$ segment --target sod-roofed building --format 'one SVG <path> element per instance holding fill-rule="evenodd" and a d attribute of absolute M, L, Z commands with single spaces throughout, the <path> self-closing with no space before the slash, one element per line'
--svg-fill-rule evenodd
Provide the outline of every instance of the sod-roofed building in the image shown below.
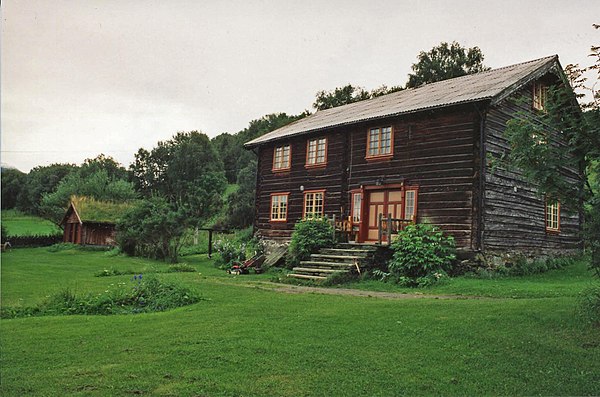
<path fill-rule="evenodd" d="M 73 196 L 61 224 L 64 228 L 63 242 L 86 245 L 111 246 L 116 245 L 115 235 L 116 233 L 116 224 L 119 219 L 130 206 L 128 203 L 117 203 L 101 201 L 86 197 Z"/>
<path fill-rule="evenodd" d="M 492 167 L 492 161 L 511 148 L 503 135 L 508 120 L 517 117 L 534 117 L 543 112 L 547 87 L 553 84 L 568 84 L 557 57 L 551 56 L 531 61 L 438 82 L 389 94 L 376 98 L 321 111 L 248 142 L 246 146 L 258 155 L 255 230 L 264 241 L 281 244 L 289 240 L 296 221 L 307 216 L 325 216 L 348 220 L 352 230 L 351 238 L 358 242 L 378 242 L 382 216 L 437 225 L 455 238 L 458 248 L 464 253 L 490 255 L 518 252 L 534 255 L 573 252 L 581 247 L 581 214 L 576 210 L 565 208 L 550 197 L 541 197 L 519 171 Z M 578 169 L 563 169 L 574 185 L 582 182 Z M 548 136 L 560 141 L 560 132 L 547 125 Z M 575 103 L 572 112 L 580 112 Z"/>

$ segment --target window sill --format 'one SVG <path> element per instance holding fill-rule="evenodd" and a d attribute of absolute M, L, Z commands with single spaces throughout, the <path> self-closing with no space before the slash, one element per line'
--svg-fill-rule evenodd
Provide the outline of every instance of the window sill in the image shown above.
<path fill-rule="evenodd" d="M 560 229 L 548 229 L 547 227 L 546 232 L 547 234 L 551 234 L 556 235 L 560 234 Z"/>
<path fill-rule="evenodd" d="M 286 168 L 274 169 L 270 170 L 274 173 L 286 173 L 291 171 L 291 166 L 290 168 Z"/>
<path fill-rule="evenodd" d="M 393 159 L 393 154 L 385 154 L 387 155 L 370 156 L 366 156 L 365 159 L 368 162 L 383 161 L 387 161 Z"/>
<path fill-rule="evenodd" d="M 287 223 L 287 219 L 279 220 L 274 220 L 272 219 L 268 222 L 278 224 Z"/>
<path fill-rule="evenodd" d="M 305 164 L 305 169 L 319 169 L 326 168 L 327 164 L 328 163 L 320 163 L 318 164 Z"/>

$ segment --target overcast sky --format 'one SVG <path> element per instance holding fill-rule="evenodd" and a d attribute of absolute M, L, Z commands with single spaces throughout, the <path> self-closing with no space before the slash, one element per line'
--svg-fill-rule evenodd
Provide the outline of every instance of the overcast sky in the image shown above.
<path fill-rule="evenodd" d="M 562 66 L 572 63 L 590 64 L 589 46 L 600 43 L 600 31 L 592 29 L 592 23 L 600 23 L 600 0 L 492 1 L 448 0 L 346 1 L 294 1 L 72 0 L 6 0 L 2 1 L 1 76 L 1 162 L 27 172 L 34 166 L 62 162 L 79 163 L 100 153 L 108 154 L 127 166 L 140 146 L 150 149 L 160 140 L 166 140 L 178 131 L 199 130 L 212 137 L 223 132 L 234 133 L 246 127 L 249 121 L 274 112 L 297 114 L 311 107 L 317 91 L 351 83 L 369 89 L 383 85 L 405 85 L 410 68 L 420 50 L 428 50 L 442 41 L 457 41 L 464 46 L 479 46 L 485 55 L 485 64 L 495 68 L 558 53 Z"/>

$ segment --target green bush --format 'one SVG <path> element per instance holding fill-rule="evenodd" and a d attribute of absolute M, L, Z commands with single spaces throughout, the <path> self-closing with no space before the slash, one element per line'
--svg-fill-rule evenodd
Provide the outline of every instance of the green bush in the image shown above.
<path fill-rule="evenodd" d="M 399 233 L 398 237 L 392 244 L 393 256 L 388 265 L 389 272 L 398 283 L 408 286 L 427 286 L 435 283 L 446 276 L 451 269 L 456 256 L 454 239 L 450 236 L 444 236 L 441 230 L 429 224 L 408 225 L 404 230 Z"/>
<path fill-rule="evenodd" d="M 224 269 L 232 266 L 234 263 L 244 261 L 246 258 L 246 245 L 235 241 L 223 240 L 217 240 L 214 244 L 215 249 L 219 255 L 215 259 L 215 265 L 219 267 Z"/>
<path fill-rule="evenodd" d="M 596 326 L 600 326 L 600 285 L 596 285 L 586 289 L 580 294 L 579 299 L 579 307 L 580 313 L 585 321 L 590 323 Z"/>
<path fill-rule="evenodd" d="M 137 275 L 132 278 L 133 286 L 126 283 L 119 283 L 116 288 L 108 290 L 100 294 L 87 294 L 79 296 L 70 290 L 66 289 L 52 295 L 46 300 L 37 306 L 21 308 L 3 308 L 1 316 L 5 318 L 52 315 L 99 315 L 128 314 L 163 311 L 199 302 L 202 298 L 188 288 L 174 282 L 168 282 L 162 281 L 155 277 L 145 277 Z"/>
<path fill-rule="evenodd" d="M 307 218 L 299 221 L 295 224 L 294 231 L 292 235 L 287 257 L 286 262 L 287 267 L 292 268 L 299 265 L 300 261 L 309 259 L 311 253 L 315 252 L 322 248 L 332 247 L 335 243 L 334 238 L 334 231 L 333 227 L 327 218 Z"/>

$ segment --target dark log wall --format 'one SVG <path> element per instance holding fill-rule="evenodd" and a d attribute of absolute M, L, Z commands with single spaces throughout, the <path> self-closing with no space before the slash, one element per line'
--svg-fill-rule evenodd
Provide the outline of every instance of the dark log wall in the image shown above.
<path fill-rule="evenodd" d="M 300 189 L 301 184 L 305 190 L 325 189 L 325 214 L 346 217 L 349 213 L 349 191 L 364 185 L 375 185 L 379 178 L 383 184 L 404 183 L 419 186 L 418 205 L 418 222 L 426 221 L 440 226 L 455 236 L 458 247 L 474 249 L 477 225 L 474 209 L 478 180 L 476 155 L 478 151 L 479 133 L 479 117 L 473 105 L 444 110 L 357 124 L 349 127 L 337 128 L 321 134 L 311 134 L 310 137 L 328 136 L 328 156 L 326 168 L 309 170 L 305 169 L 306 145 L 307 136 L 291 139 L 292 163 L 290 171 L 279 173 L 272 172 L 273 146 L 265 145 L 259 149 L 256 226 L 262 236 L 273 239 L 289 237 L 295 221 L 302 217 L 303 193 Z M 394 130 L 394 155 L 391 160 L 366 162 L 367 131 L 371 127 L 392 125 Z M 286 223 L 270 222 L 270 195 L 279 192 L 290 192 L 289 200 L 288 219 Z"/>
<path fill-rule="evenodd" d="M 115 226 L 111 224 L 93 223 L 85 223 L 81 224 L 77 222 L 72 223 L 66 223 L 63 241 L 77 244 L 90 245 L 116 245 L 115 234 Z M 73 229 L 75 229 L 75 233 L 71 233 Z"/>
<path fill-rule="evenodd" d="M 330 131 L 326 133 L 310 135 L 310 137 L 327 137 L 327 165 L 322 168 L 305 168 L 307 136 L 297 137 L 289 141 L 279 142 L 273 146 L 269 145 L 261 146 L 258 155 L 258 174 L 256 198 L 257 207 L 256 220 L 256 226 L 262 236 L 275 239 L 282 238 L 289 238 L 296 221 L 302 218 L 305 191 L 325 189 L 324 208 L 324 214 L 340 216 L 340 206 L 345 198 L 342 194 L 345 171 L 344 166 L 346 156 L 345 137 L 341 131 Z M 270 222 L 270 202 L 272 193 L 284 193 L 289 191 L 287 222 Z M 282 172 L 273 172 L 272 168 L 274 147 L 281 145 L 291 143 L 291 170 Z M 304 187 L 304 191 L 299 190 L 302 185 Z"/>
<path fill-rule="evenodd" d="M 92 223 L 84 223 L 82 231 L 82 243 L 86 245 L 116 245 L 115 235 L 116 233 L 114 224 Z"/>
<path fill-rule="evenodd" d="M 382 178 L 384 184 L 403 182 L 407 185 L 419 185 L 417 221 L 430 223 L 440 226 L 455 237 L 457 246 L 464 249 L 474 249 L 476 226 L 474 215 L 474 197 L 477 184 L 476 159 L 479 131 L 479 119 L 472 104 L 464 107 L 455 107 L 441 111 L 422 112 L 416 115 L 354 126 L 351 131 L 349 146 L 353 150 L 348 175 L 350 189 L 355 189 L 363 185 L 373 185 L 378 178 Z M 394 132 L 394 155 L 392 160 L 374 162 L 365 161 L 367 138 L 367 132 L 370 127 L 392 125 Z"/>
<path fill-rule="evenodd" d="M 545 200 L 536 191 L 535 187 L 528 184 L 518 170 L 508 170 L 492 165 L 503 152 L 509 150 L 509 145 L 503 135 L 507 121 L 515 117 L 516 112 L 522 111 L 531 112 L 531 86 L 528 86 L 512 97 L 489 109 L 486 121 L 486 147 L 488 163 L 485 180 L 484 226 L 484 248 L 486 252 L 525 251 L 542 253 L 547 250 L 572 249 L 581 247 L 580 228 L 580 213 L 568 211 L 567 207 L 561 206 L 560 219 L 560 233 L 547 233 L 545 225 Z M 578 173 L 574 170 L 563 170 L 573 183 L 578 183 Z M 514 100 L 518 98 L 529 98 L 525 102 Z"/>

